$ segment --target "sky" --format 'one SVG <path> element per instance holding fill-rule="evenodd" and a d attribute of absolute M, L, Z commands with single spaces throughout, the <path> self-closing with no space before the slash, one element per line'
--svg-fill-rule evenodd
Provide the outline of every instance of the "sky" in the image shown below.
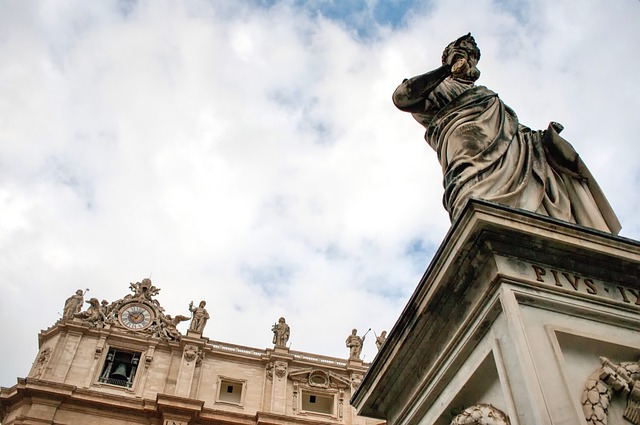
<path fill-rule="evenodd" d="M 196 0 L 170 1 L 0 0 L 0 337 L 2 341 L 0 385 L 8 388 L 27 375 L 38 351 L 37 334 L 57 321 L 66 299 L 78 289 L 90 288 L 86 296 L 113 301 L 129 294 L 129 284 L 149 277 L 161 291 L 157 298 L 169 315 L 188 314 L 188 302 L 206 300 L 211 318 L 203 334 L 210 339 L 259 348 L 272 347 L 271 325 L 282 315 L 291 327 L 290 349 L 346 358 L 345 340 L 353 327 L 362 335 L 371 327 L 364 344 L 363 359 L 370 362 L 375 356 L 374 334 L 392 328 L 451 224 L 442 204 L 442 174 L 436 155 L 424 141 L 422 126 L 392 105 L 391 94 L 403 79 L 437 68 L 445 45 L 471 31 L 482 52 L 479 83 L 495 90 L 529 128 L 544 129 L 551 120 L 564 124 L 563 136 L 572 143 L 594 175 L 622 223 L 621 237 L 640 239 L 638 143 L 640 6 L 639 0 L 384 0 Z"/>

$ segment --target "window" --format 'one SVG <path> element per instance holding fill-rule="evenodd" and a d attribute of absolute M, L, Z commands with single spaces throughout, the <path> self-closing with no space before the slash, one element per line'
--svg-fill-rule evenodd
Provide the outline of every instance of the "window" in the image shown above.
<path fill-rule="evenodd" d="M 127 388 L 132 388 L 133 382 L 138 366 L 141 354 L 136 352 L 129 352 L 114 348 L 110 348 L 107 354 L 102 372 L 98 380 L 99 382 Z"/>
<path fill-rule="evenodd" d="M 303 390 L 302 395 L 302 410 L 307 411 L 326 414 L 334 414 L 334 398 L 332 395 L 328 395 L 315 393 L 309 393 Z"/>
<path fill-rule="evenodd" d="M 216 402 L 230 403 L 239 405 L 243 405 L 245 381 L 232 379 L 228 378 L 220 377 L 218 379 L 218 390 Z"/>

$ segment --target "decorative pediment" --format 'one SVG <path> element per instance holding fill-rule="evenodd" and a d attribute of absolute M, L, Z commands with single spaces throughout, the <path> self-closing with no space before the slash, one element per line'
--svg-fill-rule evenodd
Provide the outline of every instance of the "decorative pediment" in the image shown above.
<path fill-rule="evenodd" d="M 292 380 L 308 387 L 325 388 L 347 388 L 350 386 L 350 382 L 347 378 L 330 371 L 327 371 L 320 369 L 309 368 L 290 372 L 288 376 Z"/>

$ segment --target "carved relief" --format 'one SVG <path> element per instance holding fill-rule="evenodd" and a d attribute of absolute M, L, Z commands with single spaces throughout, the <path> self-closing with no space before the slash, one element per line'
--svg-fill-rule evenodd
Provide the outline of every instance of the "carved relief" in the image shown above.
<path fill-rule="evenodd" d="M 106 300 L 99 302 L 97 298 L 92 298 L 87 302 L 89 306 L 86 311 L 81 311 L 85 291 L 78 290 L 75 295 L 66 300 L 63 317 L 67 319 L 73 318 L 93 327 L 102 328 L 107 325 L 123 328 L 132 333 L 150 335 L 155 338 L 167 341 L 180 341 L 181 335 L 176 326 L 181 322 L 189 320 L 189 316 L 179 315 L 174 317 L 164 314 L 164 310 L 158 301 L 152 297 L 159 293 L 160 289 L 154 286 L 149 278 L 144 278 L 142 282 L 130 283 L 130 289 L 133 293 L 111 303 Z M 203 302 L 199 308 L 191 308 L 197 323 L 202 328 L 208 317 Z M 97 347 L 96 356 L 100 355 L 103 347 Z"/>
<path fill-rule="evenodd" d="M 145 355 L 145 369 L 148 369 L 151 364 L 152 363 L 155 350 L 155 348 L 152 344 L 151 346 L 149 346 Z"/>
<path fill-rule="evenodd" d="M 315 370 L 309 373 L 308 380 L 308 384 L 313 387 L 328 388 L 330 383 L 329 376 L 327 373 L 321 370 Z"/>
<path fill-rule="evenodd" d="M 593 372 L 587 379 L 584 388 L 581 402 L 584 415 L 588 424 L 599 425 L 606 425 L 608 421 L 608 410 L 613 392 L 618 392 L 627 397 L 627 406 L 623 415 L 624 419 L 635 425 L 640 425 L 640 362 L 623 362 L 619 364 L 615 364 L 605 357 L 599 357 L 602 367 Z"/>
<path fill-rule="evenodd" d="M 187 362 L 191 362 L 195 360 L 198 356 L 198 347 L 197 347 L 193 345 L 187 345 L 184 350 L 184 358 Z"/>
<path fill-rule="evenodd" d="M 292 406 L 294 414 L 297 412 L 298 408 L 298 401 L 299 383 L 294 381 L 293 386 L 293 397 Z"/>
<path fill-rule="evenodd" d="M 266 368 L 267 370 L 267 379 L 273 379 L 274 373 L 279 378 L 283 378 L 286 374 L 288 367 L 287 362 L 283 361 L 275 361 L 268 364 Z"/>
<path fill-rule="evenodd" d="M 140 301 L 144 301 L 144 300 L 153 302 L 152 297 L 156 296 L 161 290 L 152 285 L 152 281 L 148 278 L 146 278 L 141 281 L 143 282 L 130 283 L 130 288 L 134 295 L 127 295 L 124 299 L 130 299 L 132 298 Z"/>
<path fill-rule="evenodd" d="M 351 384 L 349 378 L 342 376 L 330 371 L 326 371 L 319 369 L 314 369 L 310 368 L 308 369 L 297 370 L 289 373 L 289 379 L 306 387 L 314 387 L 344 389 L 349 388 Z"/>
<path fill-rule="evenodd" d="M 287 363 L 283 361 L 276 361 L 274 364 L 275 375 L 279 378 L 283 378 L 285 376 L 287 369 Z"/>
<path fill-rule="evenodd" d="M 354 374 L 351 375 L 351 385 L 354 391 L 358 389 L 361 383 L 363 376 L 364 375 L 354 373 Z"/>
<path fill-rule="evenodd" d="M 51 348 L 46 348 L 41 351 L 36 360 L 32 377 L 35 378 L 40 378 L 42 375 L 48 361 L 51 356 L 52 351 Z"/>
<path fill-rule="evenodd" d="M 452 419 L 451 425 L 470 425 L 474 424 L 485 425 L 510 425 L 511 423 L 507 415 L 500 410 L 489 404 L 478 404 L 469 407 Z"/>
<path fill-rule="evenodd" d="M 86 303 L 90 304 L 86 311 L 83 311 L 78 313 L 74 313 L 74 318 L 78 318 L 83 320 L 83 321 L 91 326 L 100 328 L 104 326 L 105 319 L 106 319 L 102 311 L 99 300 L 96 298 L 92 298 Z"/>

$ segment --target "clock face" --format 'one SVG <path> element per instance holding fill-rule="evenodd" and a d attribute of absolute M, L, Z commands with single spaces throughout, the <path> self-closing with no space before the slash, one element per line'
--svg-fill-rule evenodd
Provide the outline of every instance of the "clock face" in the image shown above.
<path fill-rule="evenodd" d="M 122 324 L 126 327 L 131 329 L 140 330 L 146 328 L 151 324 L 152 314 L 151 310 L 147 307 L 141 304 L 134 304 L 126 307 L 121 311 L 120 318 Z"/>

